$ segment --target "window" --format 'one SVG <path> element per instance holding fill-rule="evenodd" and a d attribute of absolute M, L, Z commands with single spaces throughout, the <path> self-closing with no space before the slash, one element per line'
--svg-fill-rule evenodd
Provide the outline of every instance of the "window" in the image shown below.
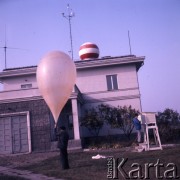
<path fill-rule="evenodd" d="M 115 90 L 119 89 L 118 88 L 117 77 L 117 75 L 107 75 L 106 77 L 107 83 L 107 87 L 108 91 Z"/>
<path fill-rule="evenodd" d="M 22 84 L 21 87 L 21 89 L 25 89 L 32 88 L 32 84 Z"/>

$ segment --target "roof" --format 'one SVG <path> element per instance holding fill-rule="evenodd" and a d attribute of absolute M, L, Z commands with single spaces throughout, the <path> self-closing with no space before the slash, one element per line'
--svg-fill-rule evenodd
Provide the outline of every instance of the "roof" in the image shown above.
<path fill-rule="evenodd" d="M 38 66 L 36 65 L 32 66 L 28 66 L 22 67 L 8 68 L 2 70 L 5 72 L 6 71 L 17 70 L 21 69 L 25 69 L 29 68 L 27 69 L 32 68 L 36 68 Z"/>
<path fill-rule="evenodd" d="M 135 55 L 128 55 L 126 56 L 117 56 L 115 57 L 107 56 L 97 59 L 89 60 L 85 60 L 77 61 L 75 62 L 77 70 L 80 69 L 99 67 L 110 66 L 126 64 L 132 64 L 132 63 L 136 65 L 137 71 L 138 71 L 140 67 L 144 64 L 144 60 L 145 58 L 144 56 L 140 57 L 136 57 Z"/>
<path fill-rule="evenodd" d="M 111 66 L 118 65 L 131 64 L 135 64 L 136 66 L 137 72 L 144 63 L 145 56 L 144 58 L 144 56 L 138 57 L 137 57 L 134 55 L 127 55 L 125 56 L 115 56 L 117 57 L 106 56 L 98 59 L 88 60 L 84 60 L 74 61 L 75 65 L 76 65 L 77 71 L 81 69 L 93 68 L 100 67 Z M 36 72 L 37 66 L 28 66 L 26 67 L 20 67 L 4 69 L 1 73 L 0 71 L 0 79 L 7 78 L 5 77 L 20 76 L 25 75 L 36 74 Z"/>

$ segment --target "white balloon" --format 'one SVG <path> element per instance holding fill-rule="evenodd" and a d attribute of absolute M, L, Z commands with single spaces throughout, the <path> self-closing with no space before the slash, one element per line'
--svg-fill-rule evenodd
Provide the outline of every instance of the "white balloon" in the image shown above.
<path fill-rule="evenodd" d="M 43 58 L 42 59 L 37 68 L 36 79 L 37 77 L 37 83 L 40 91 L 45 101 L 49 107 L 53 115 L 55 122 L 55 126 L 56 126 L 60 112 L 66 103 L 72 92 L 74 84 L 75 86 L 76 74 L 76 69 L 75 65 L 73 61 L 68 55 L 63 52 L 59 51 L 53 51 L 49 53 Z"/>

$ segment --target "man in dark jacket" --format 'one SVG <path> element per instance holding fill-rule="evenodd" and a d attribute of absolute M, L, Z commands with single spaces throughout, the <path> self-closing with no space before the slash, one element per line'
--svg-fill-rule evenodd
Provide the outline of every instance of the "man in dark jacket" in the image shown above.
<path fill-rule="evenodd" d="M 141 141 L 141 123 L 138 119 L 138 114 L 136 113 L 133 119 L 133 123 L 137 132 L 137 140 L 139 144 Z"/>
<path fill-rule="evenodd" d="M 58 139 L 58 147 L 60 150 L 60 158 L 61 168 L 64 169 L 69 169 L 68 156 L 67 150 L 68 144 L 69 136 L 67 132 L 65 127 L 63 126 L 62 126 L 58 129 L 57 133 Z"/>

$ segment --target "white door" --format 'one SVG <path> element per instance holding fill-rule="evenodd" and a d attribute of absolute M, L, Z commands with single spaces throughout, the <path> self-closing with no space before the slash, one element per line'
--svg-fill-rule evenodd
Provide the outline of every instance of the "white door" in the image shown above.
<path fill-rule="evenodd" d="M 0 118 L 0 152 L 1 154 L 18 153 L 28 152 L 29 151 L 28 138 L 27 120 L 27 116 L 25 115 L 15 115 L 17 116 L 6 117 Z"/>
<path fill-rule="evenodd" d="M 3 117 L 5 118 L 0 118 L 0 153 L 3 154 L 7 154 L 12 153 L 12 140 L 11 136 L 12 138 L 11 131 L 11 117 Z"/>
<path fill-rule="evenodd" d="M 23 116 L 15 116 L 11 118 L 12 122 L 11 121 L 12 125 L 12 153 L 17 153 L 28 152 L 28 141 L 27 124 L 27 119 L 25 115 L 21 115 Z"/>

